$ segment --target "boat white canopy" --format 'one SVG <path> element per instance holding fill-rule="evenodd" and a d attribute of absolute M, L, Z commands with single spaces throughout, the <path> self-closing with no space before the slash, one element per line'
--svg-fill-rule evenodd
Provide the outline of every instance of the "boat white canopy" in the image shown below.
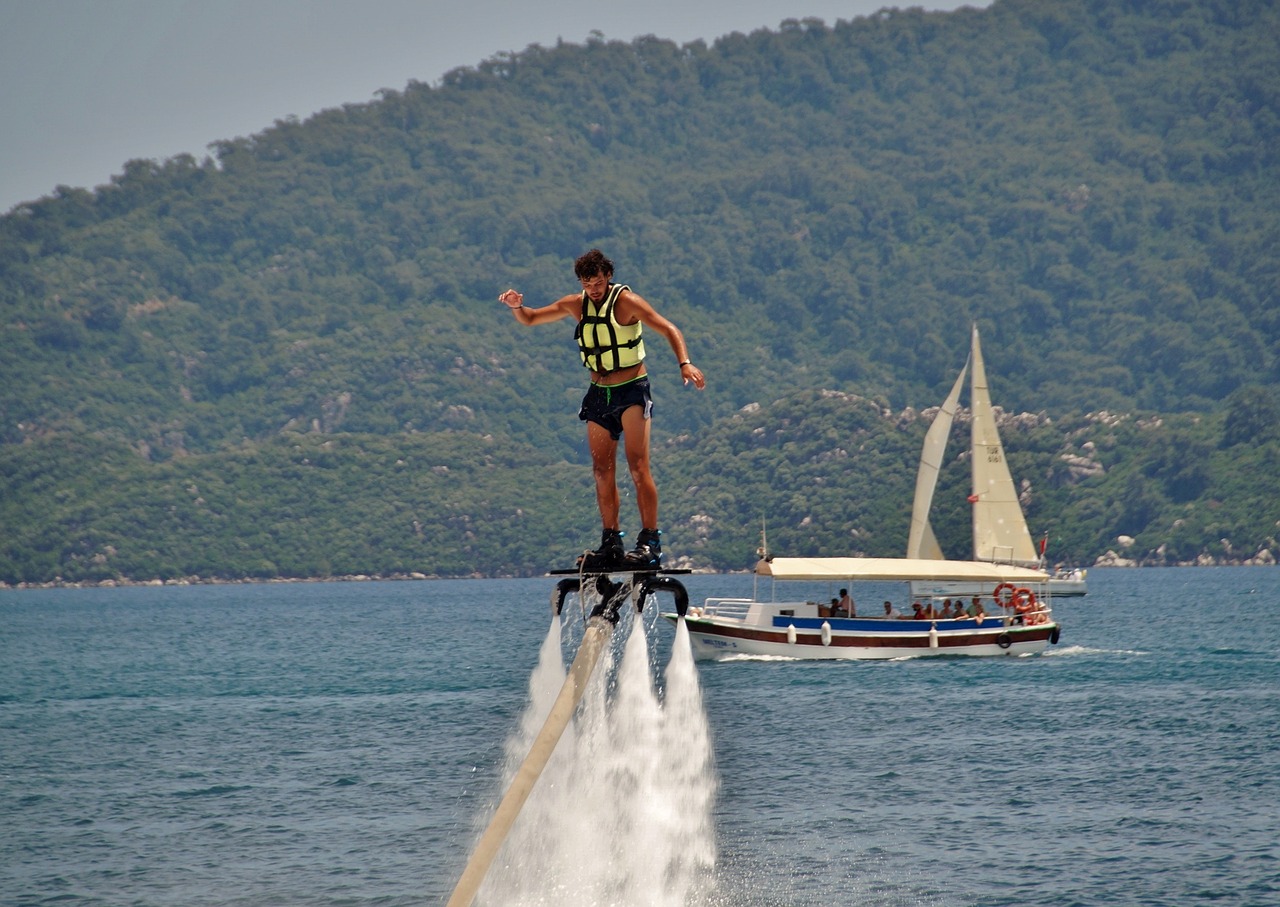
<path fill-rule="evenodd" d="M 777 557 L 759 561 L 754 572 L 759 575 L 791 580 L 911 581 L 954 581 L 1026 584 L 1046 583 L 1049 578 L 1047 573 L 1029 568 L 984 562 L 924 559 L 839 557 L 831 558 L 810 558 Z"/>

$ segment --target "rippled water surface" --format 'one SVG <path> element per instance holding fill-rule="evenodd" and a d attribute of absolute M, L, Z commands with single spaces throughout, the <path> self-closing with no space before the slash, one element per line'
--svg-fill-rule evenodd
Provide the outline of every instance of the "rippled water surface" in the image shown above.
<path fill-rule="evenodd" d="M 613 799 L 590 774 L 602 758 L 560 766 L 553 783 L 568 794 L 524 838 L 563 841 L 604 818 L 612 841 L 572 841 L 583 862 L 607 862 L 619 871 L 592 898 L 622 906 L 668 903 L 639 869 L 645 859 L 675 861 L 672 836 L 687 837 L 708 884 L 687 887 L 690 901 L 728 907 L 775 905 L 1278 904 L 1280 894 L 1280 569 L 1198 568 L 1174 570 L 1092 570 L 1089 597 L 1056 601 L 1063 640 L 1039 657 L 848 663 L 741 661 L 698 664 L 702 718 L 712 749 L 711 779 L 681 781 L 711 794 L 712 847 L 662 809 L 656 826 L 637 812 L 645 799 L 628 790 Z M 550 580 L 472 581 L 22 591 L 0 596 L 0 905 L 438 905 L 448 898 L 503 788 L 549 625 Z M 697 732 L 680 725 L 691 744 L 637 742 L 607 769 L 618 785 L 652 784 L 650 800 L 698 801 L 699 790 L 669 793 L 663 772 L 621 772 L 629 761 L 689 762 Z M 674 629 L 645 616 L 654 692 L 643 727 L 678 726 L 649 712 L 664 706 Z M 750 594 L 750 577 L 689 577 L 691 596 Z M 616 633 L 610 660 L 619 674 L 634 621 Z M 575 904 L 573 892 L 530 895 L 529 903 Z M 599 695 L 627 698 L 616 676 Z M 573 632 L 566 626 L 564 656 L 573 657 Z M 505 884 L 522 887 L 515 861 Z"/>

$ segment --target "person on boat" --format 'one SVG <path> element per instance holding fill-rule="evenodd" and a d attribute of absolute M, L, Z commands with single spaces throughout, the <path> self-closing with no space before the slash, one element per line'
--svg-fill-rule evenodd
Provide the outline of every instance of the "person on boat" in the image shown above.
<path fill-rule="evenodd" d="M 852 617 L 856 616 L 855 604 L 847 589 L 841 588 L 840 593 L 839 606 L 844 615 L 848 617 Z"/>
<path fill-rule="evenodd" d="M 913 614 L 911 619 L 918 620 L 923 620 L 927 619 L 926 613 L 922 604 L 918 602 L 912 604 Z"/>
<path fill-rule="evenodd" d="M 966 612 L 968 616 L 973 617 L 985 616 L 985 611 L 981 602 L 981 596 L 974 596 Z"/>
<path fill-rule="evenodd" d="M 890 601 L 886 600 L 884 603 L 884 609 L 885 619 L 898 620 L 904 619 L 903 615 L 895 609 Z"/>
<path fill-rule="evenodd" d="M 706 376 L 692 363 L 682 332 L 628 286 L 613 283 L 614 265 L 599 249 L 592 249 L 577 259 L 573 268 L 582 288 L 538 309 L 525 306 L 522 294 L 511 288 L 498 296 L 519 323 L 529 326 L 574 318 L 580 358 L 592 378 L 578 416 L 585 421 L 602 528 L 601 546 L 592 553 L 599 569 L 657 568 L 662 558 L 658 512 L 659 494 L 650 469 L 650 421 L 653 405 L 642 337 L 645 326 L 664 337 L 675 355 L 683 382 L 703 390 Z M 616 476 L 617 443 L 623 434 L 626 459 L 635 490 L 641 525 L 634 549 L 625 553 L 620 526 L 620 504 Z"/>
<path fill-rule="evenodd" d="M 952 603 L 949 598 L 944 601 L 942 609 L 938 616 L 941 619 L 950 619 L 952 616 Z"/>

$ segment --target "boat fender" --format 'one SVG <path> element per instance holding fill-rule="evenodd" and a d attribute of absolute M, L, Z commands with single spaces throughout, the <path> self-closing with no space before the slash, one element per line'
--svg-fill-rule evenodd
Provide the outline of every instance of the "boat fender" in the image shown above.
<path fill-rule="evenodd" d="M 932 623 L 929 632 L 929 646 L 931 649 L 935 649 L 939 647 L 938 638 L 938 632 L 936 623 Z"/>
<path fill-rule="evenodd" d="M 1012 636 L 1007 631 L 996 638 L 996 644 L 1002 649 L 1008 649 L 1012 644 Z"/>
<path fill-rule="evenodd" d="M 1060 627 L 1056 625 L 1052 628 L 1049 639 L 1051 644 L 1058 644 L 1060 637 Z"/>
<path fill-rule="evenodd" d="M 830 646 L 832 638 L 832 634 L 831 627 L 828 621 L 824 621 L 821 626 L 821 641 L 823 646 Z"/>
<path fill-rule="evenodd" d="M 788 644 L 795 645 L 797 641 L 797 637 L 795 628 L 793 624 L 789 624 L 787 630 L 786 636 Z"/>
<path fill-rule="evenodd" d="M 560 580 L 551 593 L 551 605 L 553 613 L 557 616 L 561 615 L 564 601 L 570 593 L 580 592 L 580 580 L 576 578 Z"/>

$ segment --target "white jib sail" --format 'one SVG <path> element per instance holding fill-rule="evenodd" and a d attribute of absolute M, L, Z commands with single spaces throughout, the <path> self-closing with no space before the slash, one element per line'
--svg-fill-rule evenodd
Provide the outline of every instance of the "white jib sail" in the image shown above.
<path fill-rule="evenodd" d="M 963 384 L 969 365 L 969 359 L 965 364 L 926 434 L 918 469 L 906 557 L 939 560 L 945 558 L 932 528 L 929 516 L 938 477 Z"/>

